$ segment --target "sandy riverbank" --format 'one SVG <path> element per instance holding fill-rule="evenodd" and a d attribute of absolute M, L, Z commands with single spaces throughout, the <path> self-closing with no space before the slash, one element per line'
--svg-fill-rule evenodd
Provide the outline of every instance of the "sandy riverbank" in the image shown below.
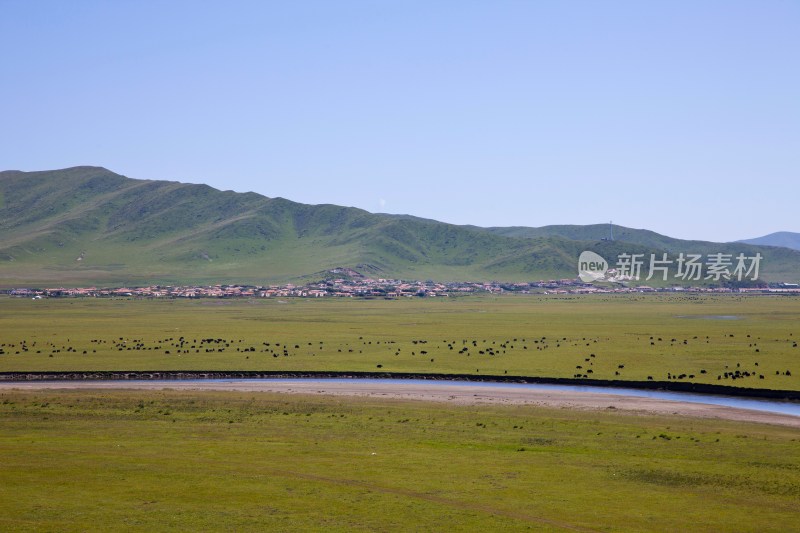
<path fill-rule="evenodd" d="M 498 404 L 533 405 L 590 410 L 613 409 L 635 412 L 675 415 L 704 418 L 713 418 L 774 424 L 800 428 L 800 417 L 782 414 L 712 405 L 590 392 L 548 391 L 472 385 L 466 382 L 462 385 L 438 384 L 433 381 L 425 383 L 400 383 L 394 382 L 380 383 L 351 381 L 347 382 L 318 380 L 296 381 L 284 381 L 238 380 L 201 382 L 159 381 L 111 382 L 107 381 L 21 382 L 0 383 L 0 390 L 90 389 L 95 390 L 111 389 L 225 391 L 287 393 L 321 395 L 337 395 L 446 402 L 463 405 Z"/>

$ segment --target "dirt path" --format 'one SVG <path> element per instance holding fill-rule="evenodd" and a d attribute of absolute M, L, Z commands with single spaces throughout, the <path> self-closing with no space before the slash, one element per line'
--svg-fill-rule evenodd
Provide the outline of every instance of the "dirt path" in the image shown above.
<path fill-rule="evenodd" d="M 464 405 L 489 404 L 531 405 L 591 410 L 610 409 L 648 413 L 766 423 L 800 428 L 800 417 L 790 415 L 704 404 L 600 393 L 586 392 L 552 391 L 465 384 L 461 385 L 439 384 L 434 381 L 423 383 L 374 382 L 310 380 L 297 381 L 261 380 L 237 380 L 233 381 L 144 381 L 128 382 L 110 381 L 18 382 L 0 383 L 0 390 L 90 389 L 187 390 L 198 390 L 290 393 L 353 396 L 445 402 Z"/>

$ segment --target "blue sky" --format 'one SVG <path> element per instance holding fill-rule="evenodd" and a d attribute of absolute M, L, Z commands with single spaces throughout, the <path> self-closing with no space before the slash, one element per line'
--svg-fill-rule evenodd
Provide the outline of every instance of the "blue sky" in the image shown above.
<path fill-rule="evenodd" d="M 800 231 L 797 188 L 800 168 L 800 3 L 794 1 L 356 1 L 238 2 L 30 1 L 0 0 L 0 169 L 39 170 L 96 164 L 133 178 L 178 180 L 309 203 L 336 203 L 378 212 L 406 213 L 453 223 L 489 226 L 614 222 L 679 237 L 722 241 L 753 237 L 780 230 Z"/>

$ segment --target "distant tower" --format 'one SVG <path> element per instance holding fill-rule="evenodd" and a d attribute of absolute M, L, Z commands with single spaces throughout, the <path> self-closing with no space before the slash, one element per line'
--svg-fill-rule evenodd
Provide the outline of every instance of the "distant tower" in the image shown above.
<path fill-rule="evenodd" d="M 610 221 L 609 226 L 610 235 L 610 239 L 608 240 L 612 241 L 614 240 L 613 233 L 613 221 Z"/>

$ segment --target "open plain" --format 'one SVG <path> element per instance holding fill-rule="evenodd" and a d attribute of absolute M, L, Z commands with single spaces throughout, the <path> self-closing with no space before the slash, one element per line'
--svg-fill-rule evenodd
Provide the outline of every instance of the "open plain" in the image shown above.
<path fill-rule="evenodd" d="M 346 371 L 527 376 L 614 380 L 687 382 L 782 390 L 800 390 L 800 297 L 646 294 L 611 296 L 521 296 L 386 300 L 270 299 L 133 300 L 119 299 L 0 299 L 0 372 L 21 371 L 227 370 L 284 371 Z"/>
<path fill-rule="evenodd" d="M 791 531 L 800 528 L 800 431 L 796 417 L 609 395 L 527 394 L 465 384 L 442 389 L 409 383 L 398 388 L 336 385 L 332 382 L 177 382 L 4 383 L 0 391 L 0 528 L 10 531 L 161 530 L 352 530 L 741 531 Z M 225 300 L 158 301 L 82 299 L 0 300 L 0 370 L 6 372 L 113 370 L 255 370 L 374 371 L 572 377 L 578 374 L 600 379 L 669 380 L 800 391 L 797 339 L 800 299 L 718 296 L 644 295 L 624 298 L 528 296 L 397 301 Z"/>
<path fill-rule="evenodd" d="M 471 405 L 378 398 L 226 391 L 60 390 L 18 391 L 0 390 L 0 458 L 0 528 L 6 531 L 298 530 L 367 531 L 796 531 L 800 493 L 800 429 L 779 425 L 604 409 L 586 410 L 526 405 Z"/>

